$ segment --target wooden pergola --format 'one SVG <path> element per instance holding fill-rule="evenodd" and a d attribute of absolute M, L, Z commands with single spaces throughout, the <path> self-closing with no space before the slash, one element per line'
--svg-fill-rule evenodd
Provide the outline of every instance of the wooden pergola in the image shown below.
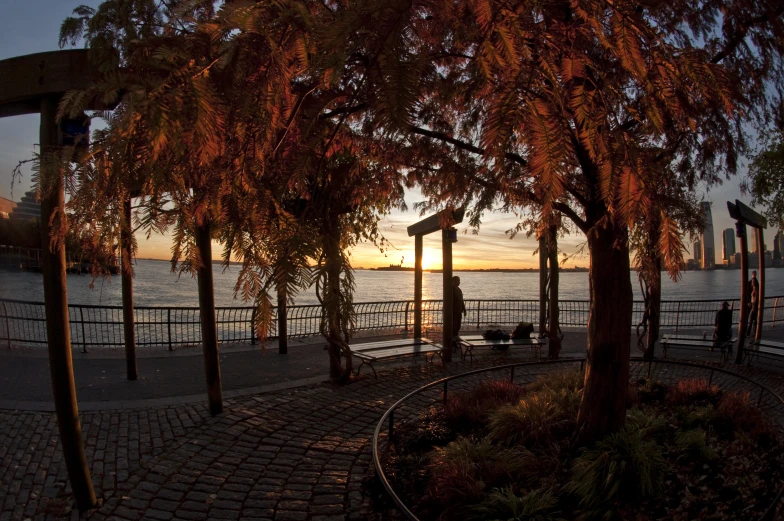
<path fill-rule="evenodd" d="M 53 248 L 50 241 L 53 219 L 64 213 L 63 177 L 56 170 L 52 171 L 51 162 L 41 161 L 40 184 L 47 187 L 41 200 L 41 227 L 42 261 L 48 350 L 54 402 L 65 461 L 78 508 L 81 512 L 96 506 L 96 498 L 84 449 L 73 372 L 70 329 L 67 296 L 65 246 L 62 240 Z M 90 65 L 87 50 L 63 50 L 16 57 L 0 61 L 0 117 L 40 113 L 40 156 L 49 154 L 63 143 L 63 129 L 56 119 L 59 102 L 67 91 L 87 89 L 95 72 Z"/>
<path fill-rule="evenodd" d="M 414 338 L 422 338 L 422 284 L 423 270 L 422 266 L 423 250 L 423 236 L 440 230 L 442 234 L 443 280 L 443 353 L 442 357 L 445 363 L 451 361 L 453 340 L 452 335 L 453 318 L 452 253 L 452 243 L 456 241 L 455 230 L 451 227 L 463 221 L 464 209 L 454 210 L 445 210 L 432 215 L 412 225 L 407 228 L 408 236 L 415 236 L 415 299 L 414 322 Z"/>
<path fill-rule="evenodd" d="M 756 327 L 754 333 L 754 342 L 761 340 L 764 310 L 765 266 L 763 229 L 767 229 L 767 221 L 764 217 L 736 199 L 734 203 L 728 201 L 727 206 L 731 217 L 736 220 L 736 234 L 740 242 L 741 278 L 741 294 L 740 317 L 738 335 L 738 344 L 736 354 L 736 363 L 741 365 L 743 356 L 743 349 L 748 332 L 749 309 L 748 248 L 746 225 L 752 227 L 756 233 L 758 249 L 759 291 L 757 301 L 757 309 L 752 309 L 750 313 L 757 313 Z"/>

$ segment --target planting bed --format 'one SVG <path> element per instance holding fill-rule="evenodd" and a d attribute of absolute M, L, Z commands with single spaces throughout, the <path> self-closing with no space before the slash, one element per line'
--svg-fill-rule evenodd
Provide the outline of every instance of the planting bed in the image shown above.
<path fill-rule="evenodd" d="M 506 381 L 484 382 L 472 391 L 452 395 L 444 407 L 433 407 L 414 421 L 398 426 L 383 455 L 384 472 L 398 495 L 421 520 L 524 520 L 529 521 L 580 520 L 757 520 L 772 503 L 784 478 L 784 450 L 778 433 L 743 393 L 725 392 L 701 379 L 683 380 L 672 386 L 644 378 L 629 386 L 627 418 L 624 428 L 589 447 L 576 447 L 573 440 L 582 384 L 580 372 L 555 373 L 523 387 Z"/>

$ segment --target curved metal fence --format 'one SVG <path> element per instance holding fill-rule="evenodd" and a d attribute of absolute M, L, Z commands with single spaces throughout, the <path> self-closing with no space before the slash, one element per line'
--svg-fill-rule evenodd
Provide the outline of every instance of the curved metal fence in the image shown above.
<path fill-rule="evenodd" d="M 200 344 L 200 316 L 198 307 L 153 307 L 141 306 L 135 308 L 137 346 L 175 346 Z M 72 346 L 85 350 L 91 346 L 123 346 L 122 308 L 118 306 L 101 306 L 70 304 L 69 309 Z M 0 299 L 0 346 L 46 344 L 44 303 Z M 467 314 L 463 321 L 465 327 L 513 326 L 522 321 L 538 323 L 539 300 L 466 300 Z M 355 302 L 356 330 L 412 330 L 414 323 L 414 301 Z M 691 301 L 662 301 L 661 326 L 668 329 L 713 327 L 715 315 L 724 300 L 695 300 Z M 216 307 L 219 342 L 255 342 L 256 315 L 253 307 Z M 318 305 L 298 305 L 287 308 L 288 337 L 304 337 L 318 334 L 323 309 Z M 561 325 L 565 327 L 586 327 L 589 313 L 589 301 L 563 300 L 559 302 Z M 442 300 L 423 301 L 423 330 L 442 326 Z M 774 327 L 783 317 L 778 308 L 782 297 L 774 296 L 765 299 L 764 323 Z M 634 301 L 632 327 L 641 320 L 645 303 Z M 730 300 L 735 324 L 739 319 L 739 300 Z M 277 337 L 277 321 L 273 320 L 269 335 Z"/>
<path fill-rule="evenodd" d="M 400 499 L 384 473 L 379 447 L 382 436 L 387 439 L 393 435 L 395 424 L 415 419 L 424 411 L 446 403 L 449 393 L 468 391 L 489 378 L 505 379 L 522 384 L 530 383 L 556 368 L 572 366 L 584 371 L 585 357 L 534 362 L 524 362 L 480 369 L 439 379 L 411 392 L 393 404 L 382 416 L 376 425 L 371 446 L 373 461 L 378 478 L 400 513 L 410 521 L 420 520 Z M 655 378 L 663 382 L 672 384 L 683 378 L 705 377 L 712 384 L 738 392 L 748 392 L 750 397 L 756 404 L 779 429 L 784 430 L 784 400 L 776 393 L 767 387 L 742 375 L 723 369 L 691 362 L 659 359 L 647 360 L 636 357 L 630 361 L 630 382 L 645 376 Z M 758 521 L 772 521 L 784 491 L 784 486 L 780 485 L 778 494 L 766 512 Z"/>

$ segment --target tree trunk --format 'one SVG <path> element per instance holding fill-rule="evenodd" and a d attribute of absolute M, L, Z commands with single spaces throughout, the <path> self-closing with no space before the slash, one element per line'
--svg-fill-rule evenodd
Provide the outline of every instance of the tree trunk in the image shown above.
<path fill-rule="evenodd" d="M 214 300 L 214 290 L 212 264 L 210 222 L 207 222 L 197 226 L 195 238 L 201 261 L 197 276 L 202 340 L 209 408 L 213 417 L 223 411 L 221 379 Z"/>
<path fill-rule="evenodd" d="M 543 337 L 547 336 L 547 283 L 548 279 L 547 264 L 548 259 L 547 254 L 547 239 L 543 231 L 539 238 L 539 287 L 540 291 L 539 296 L 539 337 Z"/>
<path fill-rule="evenodd" d="M 619 430 L 625 421 L 627 393 L 629 382 L 630 345 L 633 297 L 631 288 L 628 231 L 624 225 L 617 224 L 608 219 L 608 224 L 595 226 L 587 236 L 591 262 L 589 275 L 591 298 L 588 331 L 587 362 L 585 372 L 583 395 L 578 414 L 578 442 L 582 444 L 590 443 L 609 433 Z"/>
<path fill-rule="evenodd" d="M 652 279 L 647 282 L 649 298 L 649 327 L 647 335 L 647 342 L 644 357 L 647 360 L 653 360 L 655 351 L 655 345 L 659 338 L 661 303 L 661 258 L 657 256 L 654 262 L 655 270 L 651 275 Z"/>
<path fill-rule="evenodd" d="M 549 297 L 548 358 L 558 359 L 562 345 L 560 332 L 559 311 L 559 272 L 557 246 L 557 227 L 554 225 L 548 227 L 547 235 L 547 258 L 549 265 Z"/>
<path fill-rule="evenodd" d="M 344 381 L 350 378 L 353 367 L 351 353 L 342 338 L 341 315 L 343 311 L 340 287 L 341 259 L 340 242 L 340 226 L 336 219 L 326 226 L 323 246 L 327 276 L 326 285 L 326 295 L 323 303 L 326 314 L 326 321 L 324 333 L 327 341 L 327 348 L 330 360 L 330 378 L 335 381 Z M 345 367 L 341 366 L 341 356 L 346 358 Z"/>

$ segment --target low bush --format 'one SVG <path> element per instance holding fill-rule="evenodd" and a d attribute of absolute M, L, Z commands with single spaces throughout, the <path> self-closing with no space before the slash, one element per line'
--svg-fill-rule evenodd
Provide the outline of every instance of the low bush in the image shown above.
<path fill-rule="evenodd" d="M 601 512 L 620 499 L 631 499 L 655 496 L 662 490 L 666 465 L 661 449 L 653 440 L 647 439 L 650 434 L 645 431 L 625 426 L 621 431 L 607 436 L 596 444 L 593 448 L 584 450 L 574 461 L 572 468 L 572 477 L 564 489 L 578 498 L 580 507 L 588 511 Z"/>
<path fill-rule="evenodd" d="M 710 403 L 715 403 L 721 395 L 720 389 L 715 385 L 709 385 L 707 380 L 702 378 L 697 378 L 693 379 L 685 379 L 678 382 L 672 386 L 666 396 L 668 402 L 679 405 L 682 404 L 693 404 L 696 402 L 701 402 L 706 401 Z"/>
<path fill-rule="evenodd" d="M 489 412 L 504 404 L 517 402 L 525 393 L 522 387 L 506 380 L 483 382 L 474 390 L 467 392 L 456 393 L 449 397 L 444 408 L 444 414 L 447 422 L 458 427 L 463 426 L 472 427 L 484 422 Z"/>
<path fill-rule="evenodd" d="M 494 490 L 486 495 L 482 503 L 472 508 L 467 518 L 472 520 L 483 521 L 495 520 L 502 521 L 566 521 L 559 516 L 558 501 L 557 497 L 552 491 L 540 489 L 532 491 L 522 496 L 517 496 L 511 488 L 507 487 L 500 490 Z"/>
<path fill-rule="evenodd" d="M 668 387 L 660 381 L 648 378 L 644 378 L 637 381 L 637 393 L 639 401 L 642 404 L 658 402 L 663 400 L 667 393 Z"/>
<path fill-rule="evenodd" d="M 576 412 L 576 408 L 565 409 L 562 404 L 570 402 L 568 396 L 575 394 L 564 391 L 560 393 L 548 390 L 532 394 L 514 404 L 503 405 L 488 415 L 488 430 L 490 438 L 499 443 L 507 445 L 522 444 L 530 447 L 549 441 L 554 434 L 562 431 L 567 427 L 573 424 Z M 574 402 L 579 405 L 579 400 Z"/>
<path fill-rule="evenodd" d="M 680 452 L 677 459 L 681 462 L 693 462 L 697 464 L 704 464 L 713 462 L 716 458 L 716 452 L 708 444 L 708 436 L 706 431 L 702 429 L 696 429 L 680 433 L 676 437 L 675 442 Z"/>
<path fill-rule="evenodd" d="M 531 392 L 537 392 L 546 389 L 559 392 L 564 390 L 570 392 L 574 392 L 582 389 L 584 384 L 584 377 L 581 371 L 577 370 L 567 370 L 554 372 L 550 374 L 538 376 L 536 380 L 525 387 L 526 391 Z"/>
<path fill-rule="evenodd" d="M 688 430 L 698 428 L 707 429 L 714 424 L 716 416 L 716 411 L 713 405 L 708 405 L 700 407 L 681 407 L 676 410 L 676 417 L 681 428 Z"/>
<path fill-rule="evenodd" d="M 726 435 L 734 435 L 741 431 L 757 443 L 770 443 L 775 436 L 775 429 L 763 416 L 762 411 L 750 403 L 748 391 L 743 393 L 728 393 L 724 394 L 718 404 L 714 421 L 717 431 Z"/>
<path fill-rule="evenodd" d="M 438 503 L 445 505 L 461 504 L 476 499 L 489 488 L 503 486 L 513 481 L 528 482 L 532 476 L 538 476 L 541 468 L 534 454 L 523 448 L 500 448 L 492 444 L 489 439 L 475 440 L 468 438 L 460 438 L 442 448 L 436 448 L 431 455 L 429 463 L 432 478 L 429 489 L 429 495 Z"/>

